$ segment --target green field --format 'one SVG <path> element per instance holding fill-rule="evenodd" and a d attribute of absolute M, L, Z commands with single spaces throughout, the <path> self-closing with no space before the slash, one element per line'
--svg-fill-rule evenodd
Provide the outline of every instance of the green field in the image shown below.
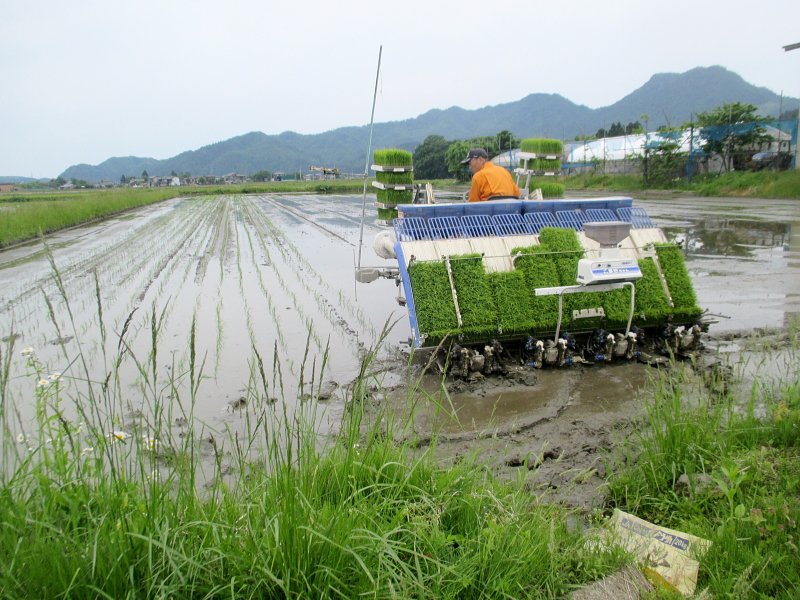
<path fill-rule="evenodd" d="M 224 186 L 195 186 L 191 187 L 94 190 L 0 195 L 0 248 L 59 230 L 115 215 L 126 210 L 180 196 L 184 197 L 257 193 L 327 193 L 362 192 L 364 184 L 362 180 L 330 180 L 321 182 L 297 181 L 271 182 Z M 374 190 L 369 183 L 368 191 Z"/>

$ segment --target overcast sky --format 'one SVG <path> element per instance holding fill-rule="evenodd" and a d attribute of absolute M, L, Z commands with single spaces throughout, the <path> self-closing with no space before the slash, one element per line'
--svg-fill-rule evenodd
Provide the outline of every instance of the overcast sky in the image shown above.
<path fill-rule="evenodd" d="M 784 52 L 781 46 L 800 42 L 800 0 L 699 0 L 623 0 L 556 2 L 502 2 L 407 0 L 403 2 L 230 0 L 7 0 L 3 3 L 0 47 L 0 175 L 54 177 L 74 163 L 97 164 L 115 155 L 165 158 L 252 131 L 275 134 L 288 130 L 309 134 L 369 122 L 379 47 L 383 45 L 382 71 L 375 115 L 376 122 L 410 119 L 432 108 L 460 107 L 471 109 L 519 100 L 531 93 L 556 93 L 592 108 L 610 105 L 641 86 L 656 72 L 683 72 L 698 66 L 720 65 L 740 74 L 747 82 L 795 97 L 800 96 L 800 50 Z"/>

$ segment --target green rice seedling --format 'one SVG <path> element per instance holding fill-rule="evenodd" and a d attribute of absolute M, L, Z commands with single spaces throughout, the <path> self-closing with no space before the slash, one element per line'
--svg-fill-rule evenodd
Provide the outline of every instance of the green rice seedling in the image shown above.
<path fill-rule="evenodd" d="M 702 311 L 697 305 L 697 300 L 690 277 L 686 268 L 682 251 L 680 247 L 669 244 L 656 244 L 656 249 L 661 266 L 674 306 L 675 313 L 680 317 L 690 319 L 696 319 Z"/>
<path fill-rule="evenodd" d="M 487 335 L 494 335 L 497 331 L 498 319 L 490 285 L 488 280 L 482 258 L 480 254 L 450 256 L 454 284 L 458 293 L 458 300 L 463 322 L 463 330 L 473 333 L 483 333 Z"/>
<path fill-rule="evenodd" d="M 379 190 L 377 192 L 377 201 L 384 204 L 410 204 L 413 200 L 414 194 L 413 190 Z"/>
<path fill-rule="evenodd" d="M 487 276 L 492 292 L 492 299 L 497 312 L 498 326 L 498 332 L 503 334 L 520 333 L 527 333 L 535 327 L 531 302 L 531 293 L 524 274 L 520 269 L 508 272 L 500 272 L 488 274 Z"/>
<path fill-rule="evenodd" d="M 548 227 L 542 229 L 540 233 L 540 240 L 554 252 L 553 258 L 561 287 L 576 285 L 577 269 L 579 260 L 584 257 L 585 253 L 579 241 L 576 233 L 573 229 L 553 228 Z M 585 308 L 597 308 L 597 300 L 594 293 L 582 292 L 563 295 L 563 302 L 562 323 L 568 323 L 572 321 L 572 311 Z"/>
<path fill-rule="evenodd" d="M 399 173 L 395 172 L 377 171 L 375 175 L 376 181 L 387 184 L 406 184 L 408 185 L 413 184 L 414 179 L 414 175 L 412 171 L 408 171 Z"/>
<path fill-rule="evenodd" d="M 641 326 L 660 324 L 666 322 L 666 318 L 672 311 L 668 298 L 664 291 L 657 268 L 652 258 L 639 259 L 639 267 L 642 273 L 643 277 L 635 282 L 635 308 L 634 323 Z"/>
<path fill-rule="evenodd" d="M 546 159 L 538 158 L 536 159 L 529 159 L 528 162 L 530 166 L 528 168 L 532 170 L 550 172 L 559 172 L 561 169 L 561 159 Z"/>
<path fill-rule="evenodd" d="M 431 340 L 440 339 L 452 331 L 457 331 L 459 327 L 448 274 L 444 262 L 415 262 L 408 267 L 409 278 L 411 283 L 416 311 L 418 326 L 420 334 L 427 334 Z"/>
<path fill-rule="evenodd" d="M 383 149 L 374 151 L 374 164 L 382 166 L 412 166 L 412 155 L 410 152 L 398 149 Z"/>
<path fill-rule="evenodd" d="M 554 260 L 550 248 L 546 245 L 542 245 L 513 249 L 512 255 L 520 254 L 515 260 L 515 269 L 522 273 L 529 291 L 530 305 L 530 318 L 538 332 L 552 331 L 556 328 L 558 299 L 553 296 L 535 296 L 535 289 L 559 286 L 559 279 Z"/>
<path fill-rule="evenodd" d="M 558 198 L 563 197 L 565 187 L 561 184 L 549 182 L 540 182 L 542 183 L 531 184 L 531 188 L 537 188 L 541 189 L 544 198 Z"/>
<path fill-rule="evenodd" d="M 399 214 L 396 209 L 384 209 L 378 208 L 377 213 L 377 218 L 388 221 L 392 221 L 397 218 L 398 218 Z"/>
<path fill-rule="evenodd" d="M 562 142 L 558 140 L 538 138 L 530 138 L 522 141 L 521 144 L 521 151 L 524 152 L 542 154 L 561 154 L 563 150 L 563 146 Z"/>

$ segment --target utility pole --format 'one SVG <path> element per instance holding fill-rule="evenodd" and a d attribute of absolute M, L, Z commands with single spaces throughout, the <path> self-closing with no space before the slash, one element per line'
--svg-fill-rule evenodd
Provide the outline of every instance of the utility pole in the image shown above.
<path fill-rule="evenodd" d="M 688 160 L 687 169 L 687 183 L 691 184 L 694 169 L 693 156 L 694 134 L 693 115 L 693 111 L 690 116 L 690 139 Z"/>
<path fill-rule="evenodd" d="M 800 149 L 800 107 L 798 110 L 798 127 L 797 134 L 795 138 L 795 170 L 800 170 L 800 152 L 797 151 Z M 783 47 L 785 52 L 800 49 L 800 43 L 795 43 Z"/>

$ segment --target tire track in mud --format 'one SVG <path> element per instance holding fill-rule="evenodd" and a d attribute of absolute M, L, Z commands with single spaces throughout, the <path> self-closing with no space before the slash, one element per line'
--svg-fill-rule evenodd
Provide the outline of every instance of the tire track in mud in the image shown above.
<path fill-rule="evenodd" d="M 204 280 L 208 266 L 212 258 L 216 256 L 222 257 L 226 238 L 220 235 L 220 231 L 227 229 L 229 215 L 228 211 L 224 209 L 224 203 L 220 201 L 219 206 L 216 210 L 220 213 L 215 225 L 212 229 L 212 233 L 202 255 L 198 259 L 195 274 L 195 283 L 199 284 Z"/>

